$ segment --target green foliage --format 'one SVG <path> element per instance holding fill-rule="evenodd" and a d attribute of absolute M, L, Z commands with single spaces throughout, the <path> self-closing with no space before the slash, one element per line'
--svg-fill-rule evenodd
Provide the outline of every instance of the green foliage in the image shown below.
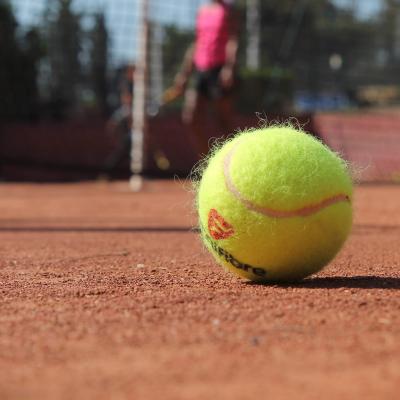
<path fill-rule="evenodd" d="M 292 97 L 293 91 L 293 76 L 291 70 L 278 67 L 266 68 L 258 70 L 243 69 L 240 74 L 239 96 L 237 101 L 239 109 L 243 112 L 262 112 L 263 110 L 274 111 L 279 111 L 286 108 Z"/>
<path fill-rule="evenodd" d="M 107 102 L 108 92 L 107 74 L 108 66 L 108 51 L 109 39 L 104 14 L 100 13 L 95 16 L 95 22 L 94 26 L 89 34 L 90 42 L 91 46 L 90 51 L 90 59 L 89 80 L 93 90 L 98 108 L 102 114 L 107 114 L 108 110 L 108 106 Z"/>
<path fill-rule="evenodd" d="M 0 2 L 0 61 L 0 120 L 28 119 L 32 119 L 36 118 L 38 114 L 39 102 L 37 84 L 37 75 L 38 63 L 43 55 L 43 47 L 41 38 L 38 31 L 32 28 L 21 37 L 17 36 L 17 23 L 12 10 L 8 2 Z"/>
<path fill-rule="evenodd" d="M 46 11 L 40 28 L 32 28 L 23 33 L 20 32 L 12 9 L 9 2 L 0 0 L 0 94 L 0 119 L 17 119 L 38 118 L 41 114 L 59 118 L 73 113 L 87 103 L 88 99 L 101 113 L 106 114 L 108 110 L 107 100 L 108 96 L 108 35 L 104 14 L 100 13 L 94 16 L 94 26 L 86 32 L 82 29 L 81 16 L 72 9 L 73 0 L 48 0 Z"/>
<path fill-rule="evenodd" d="M 397 64 L 397 68 L 400 62 L 399 58 L 399 31 L 398 27 L 400 15 L 400 3 L 396 0 L 384 0 L 385 4 L 382 13 L 378 17 L 378 24 L 381 35 L 379 43 L 385 55 L 386 61 L 389 65 Z"/>
<path fill-rule="evenodd" d="M 171 25 L 165 27 L 164 32 L 163 55 L 163 62 L 165 74 L 164 78 L 167 85 L 171 84 L 174 77 L 181 65 L 185 53 L 194 40 L 194 32 L 181 29 Z"/>
<path fill-rule="evenodd" d="M 275 66 L 290 71 L 293 76 L 293 88 L 302 90 L 319 91 L 339 85 L 344 89 L 359 84 L 365 74 L 361 73 L 371 60 L 379 49 L 376 44 L 376 38 L 379 33 L 376 28 L 376 21 L 372 20 L 367 21 L 359 20 L 352 10 L 340 8 L 329 0 L 270 0 L 260 2 L 261 32 L 261 62 L 262 68 L 270 68 Z M 340 71 L 333 71 L 328 63 L 332 54 L 339 54 L 343 60 L 343 65 Z M 242 64 L 245 60 L 245 46 L 247 41 L 245 29 L 242 29 L 242 36 L 240 52 L 240 60 Z M 245 28 L 245 1 L 240 1 L 242 24 Z"/>
<path fill-rule="evenodd" d="M 48 83 L 49 99 L 51 103 L 58 104 L 61 108 L 65 107 L 71 109 L 78 104 L 78 95 L 79 85 L 82 79 L 82 66 L 80 60 L 80 56 L 82 49 L 83 33 L 81 27 L 81 16 L 72 10 L 72 0 L 59 0 L 55 2 L 52 0 L 48 0 L 47 14 L 45 15 L 44 26 L 46 33 L 46 41 L 48 45 L 47 53 L 51 79 Z"/>
<path fill-rule="evenodd" d="M 242 69 L 240 74 L 242 79 L 265 79 L 269 80 L 274 79 L 284 79 L 286 80 L 293 79 L 293 75 L 291 70 L 286 68 L 274 67 L 270 67 L 268 68 L 264 68 L 256 70 L 248 69 L 246 68 Z"/>

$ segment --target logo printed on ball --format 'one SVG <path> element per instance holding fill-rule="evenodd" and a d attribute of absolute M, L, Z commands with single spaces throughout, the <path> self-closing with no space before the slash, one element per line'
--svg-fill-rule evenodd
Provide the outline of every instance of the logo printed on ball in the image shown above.
<path fill-rule="evenodd" d="M 235 232 L 233 226 L 226 221 L 215 209 L 210 209 L 208 216 L 208 229 L 210 234 L 215 240 L 219 240 L 226 239 L 232 236 Z"/>
<path fill-rule="evenodd" d="M 222 257 L 230 264 L 237 269 L 249 272 L 258 277 L 264 277 L 267 273 L 263 268 L 253 267 L 250 265 L 243 263 L 238 260 L 231 254 L 225 250 L 213 241 L 211 237 L 204 233 L 205 240 L 209 243 L 212 248 L 218 255 Z"/>

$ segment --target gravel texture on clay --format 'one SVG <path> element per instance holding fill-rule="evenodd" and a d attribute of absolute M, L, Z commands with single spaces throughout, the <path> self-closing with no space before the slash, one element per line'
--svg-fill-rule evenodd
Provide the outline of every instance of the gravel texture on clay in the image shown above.
<path fill-rule="evenodd" d="M 1 184 L 0 191 L 0 399 L 200 399 L 399 399 L 400 392 L 400 186 L 361 186 L 355 191 L 355 222 L 352 234 L 341 253 L 323 272 L 296 285 L 272 286 L 250 284 L 224 272 L 203 249 L 194 227 L 196 223 L 192 195 L 181 182 L 147 182 L 143 193 L 129 193 L 126 183 L 90 183 L 61 185 Z"/>

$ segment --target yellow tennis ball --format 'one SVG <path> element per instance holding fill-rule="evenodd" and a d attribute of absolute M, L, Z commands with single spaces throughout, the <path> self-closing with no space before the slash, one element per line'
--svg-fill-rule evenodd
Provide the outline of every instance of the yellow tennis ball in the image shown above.
<path fill-rule="evenodd" d="M 254 281 L 281 282 L 298 280 L 318 271 L 334 258 L 348 236 L 352 223 L 352 183 L 346 163 L 337 155 L 316 139 L 302 131 L 289 126 L 274 126 L 267 128 L 245 132 L 237 135 L 213 153 L 206 163 L 197 191 L 197 204 L 202 238 L 206 246 L 220 264 L 240 276 Z"/>

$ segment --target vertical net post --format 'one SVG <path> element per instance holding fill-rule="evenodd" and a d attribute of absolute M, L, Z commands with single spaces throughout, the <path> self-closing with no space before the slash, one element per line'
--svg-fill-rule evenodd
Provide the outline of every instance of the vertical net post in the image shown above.
<path fill-rule="evenodd" d="M 131 173 L 130 186 L 133 191 L 140 191 L 143 181 L 142 174 L 144 170 L 146 162 L 147 138 L 147 117 L 146 113 L 147 99 L 148 57 L 149 27 L 149 20 L 148 16 L 149 10 L 149 0 L 139 0 L 140 14 L 140 29 L 138 37 L 138 43 L 134 81 L 132 112 L 133 119 L 131 133 L 132 142 L 131 153 Z"/>

